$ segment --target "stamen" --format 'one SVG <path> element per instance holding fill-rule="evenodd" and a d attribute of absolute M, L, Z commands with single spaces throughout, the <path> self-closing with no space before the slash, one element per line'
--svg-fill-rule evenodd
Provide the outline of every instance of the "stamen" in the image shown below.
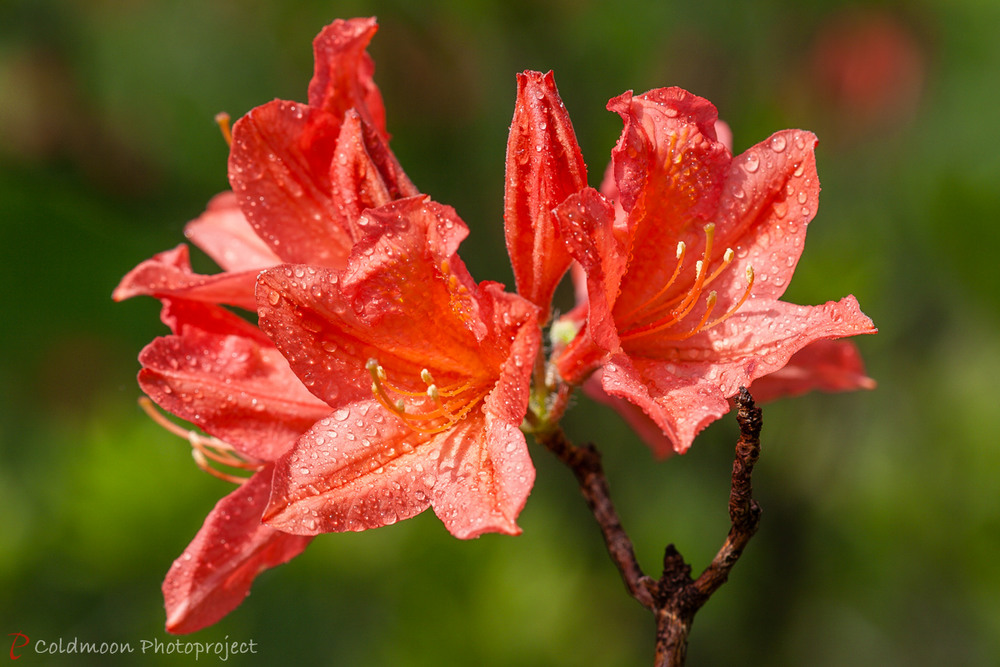
<path fill-rule="evenodd" d="M 747 300 L 750 296 L 754 281 L 755 275 L 752 266 L 748 265 L 746 271 L 747 286 L 742 296 L 738 302 L 723 315 L 706 325 L 706 329 L 710 328 L 724 321 L 736 313 Z"/>
<path fill-rule="evenodd" d="M 192 430 L 186 430 L 169 420 L 156 410 L 151 400 L 146 397 L 141 397 L 138 404 L 154 422 L 169 432 L 187 440 L 191 446 L 192 457 L 200 469 L 220 479 L 239 484 L 246 482 L 248 478 L 221 471 L 211 465 L 210 461 L 232 468 L 248 471 L 256 471 L 262 468 L 264 464 L 239 456 L 232 445 L 215 437 L 202 434 Z"/>
<path fill-rule="evenodd" d="M 680 274 L 686 252 L 686 244 L 682 241 L 678 241 L 676 253 L 677 263 L 674 272 L 667 281 L 655 294 L 623 316 L 622 320 L 627 321 L 636 313 L 644 309 L 661 298 L 674 283 Z"/>
<path fill-rule="evenodd" d="M 703 329 L 717 302 L 717 292 L 711 291 L 706 300 L 706 310 L 698 324 L 690 330 L 680 334 L 667 336 L 663 337 L 670 340 L 684 340 L 694 335 Z"/>
<path fill-rule="evenodd" d="M 716 268 L 714 272 L 707 278 L 704 284 L 706 286 L 716 279 L 729 265 L 732 261 L 735 254 L 732 248 L 728 248 L 724 254 L 722 264 Z"/>
<path fill-rule="evenodd" d="M 224 139 L 228 146 L 232 147 L 232 136 L 230 126 L 230 117 L 228 113 L 224 112 L 219 112 L 214 119 L 216 123 L 219 127 Z"/>
<path fill-rule="evenodd" d="M 736 255 L 732 248 L 727 248 L 719 265 L 709 274 L 709 268 L 715 231 L 715 223 L 708 223 L 703 228 L 706 235 L 706 242 L 702 257 L 695 265 L 694 282 L 686 292 L 667 302 L 658 305 L 645 313 L 642 319 L 648 322 L 625 330 L 620 337 L 622 341 L 637 337 L 661 332 L 680 323 L 694 310 L 704 289 L 721 275 L 730 265 Z M 706 299 L 706 308 L 699 322 L 692 328 L 681 333 L 660 336 L 668 340 L 682 340 L 690 337 L 703 330 L 713 327 L 734 314 L 749 298 L 753 282 L 753 269 L 748 265 L 747 270 L 748 285 L 743 296 L 736 305 L 725 314 L 713 320 L 709 321 L 718 299 L 717 293 L 713 290 Z M 626 322 L 637 312 L 645 309 L 665 293 L 666 287 L 658 291 L 656 295 L 624 317 L 618 318 L 620 322 Z M 672 283 L 680 269 L 680 264 L 671 279 Z M 678 255 L 682 254 L 683 249 L 678 247 Z"/>
<path fill-rule="evenodd" d="M 486 390 L 471 398 L 466 393 L 475 386 L 472 381 L 460 382 L 442 389 L 434 381 L 433 376 L 428 369 L 421 369 L 420 378 L 428 386 L 422 391 L 415 391 L 395 386 L 388 382 L 385 370 L 373 357 L 366 362 L 366 368 L 372 378 L 372 393 L 381 405 L 401 418 L 413 430 L 423 433 L 436 433 L 446 430 L 462 419 L 485 395 Z M 393 399 L 393 394 L 403 397 L 421 398 L 408 407 L 404 398 Z"/>

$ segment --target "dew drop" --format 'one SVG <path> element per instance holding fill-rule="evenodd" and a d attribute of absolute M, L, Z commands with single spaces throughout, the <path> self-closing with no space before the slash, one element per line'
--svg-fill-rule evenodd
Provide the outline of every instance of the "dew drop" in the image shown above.
<path fill-rule="evenodd" d="M 786 147 L 786 141 L 785 136 L 779 135 L 774 137 L 771 142 L 771 146 L 774 151 L 779 153 L 784 151 Z"/>
<path fill-rule="evenodd" d="M 745 168 L 747 172 L 752 173 L 756 172 L 758 170 L 760 162 L 759 157 L 754 153 L 748 153 L 746 157 L 745 164 Z"/>

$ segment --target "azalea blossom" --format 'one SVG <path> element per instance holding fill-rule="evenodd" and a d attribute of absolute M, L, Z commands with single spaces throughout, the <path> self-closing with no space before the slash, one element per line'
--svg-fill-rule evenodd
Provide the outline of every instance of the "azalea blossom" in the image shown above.
<path fill-rule="evenodd" d="M 117 301 L 145 293 L 163 300 L 163 319 L 173 334 L 156 339 L 140 353 L 140 387 L 163 409 L 202 428 L 207 434 L 187 433 L 159 417 L 167 427 L 189 438 L 196 461 L 207 471 L 241 484 L 214 508 L 191 544 L 174 564 L 163 583 L 169 632 L 188 633 L 215 622 L 243 601 L 256 574 L 296 556 L 310 539 L 281 532 L 260 523 L 269 497 L 275 461 L 317 421 L 331 413 L 332 408 L 307 390 L 269 339 L 258 328 L 215 304 L 226 304 L 256 311 L 255 284 L 261 269 L 288 261 L 307 261 L 320 265 L 344 264 L 357 235 L 356 220 L 363 208 L 417 193 L 388 149 L 381 98 L 372 80 L 373 65 L 365 49 L 377 27 L 373 18 L 333 22 L 315 40 L 316 69 L 309 87 L 309 105 L 276 101 L 253 110 L 234 127 L 229 172 L 234 190 L 215 196 L 202 216 L 188 224 L 185 235 L 217 262 L 224 272 L 206 276 L 193 273 L 185 244 L 159 254 L 128 272 L 112 295 Z M 217 471 L 220 465 L 252 474 L 248 479 Z M 247 167 L 260 163 L 272 170 L 266 177 L 260 169 Z"/>
<path fill-rule="evenodd" d="M 533 484 L 534 471 L 520 426 L 526 412 L 533 362 L 541 341 L 535 306 L 492 282 L 476 284 L 455 252 L 468 230 L 452 209 L 417 196 L 365 211 L 357 224 L 371 233 L 355 245 L 346 268 L 340 271 L 316 266 L 282 266 L 263 272 L 258 280 L 259 322 L 309 390 L 336 409 L 313 426 L 277 464 L 270 503 L 263 516 L 266 524 L 287 532 L 308 535 L 324 532 L 367 529 L 405 519 L 431 506 L 452 534 L 465 539 L 489 532 L 520 533 L 515 521 Z"/>
<path fill-rule="evenodd" d="M 142 349 L 139 385 L 159 408 L 201 429 L 189 432 L 148 406 L 152 418 L 190 442 L 195 461 L 206 471 L 238 485 L 212 509 L 195 538 L 167 574 L 163 587 L 169 632 L 191 632 L 215 622 L 241 603 L 258 573 L 297 556 L 318 533 L 365 530 L 395 523 L 431 508 L 452 535 L 465 539 L 491 532 L 513 534 L 536 475 L 522 430 L 554 434 L 573 386 L 582 385 L 619 404 L 659 453 L 685 450 L 700 429 L 727 410 L 727 400 L 744 384 L 763 394 L 795 393 L 817 387 L 844 389 L 869 383 L 854 347 L 835 338 L 875 331 L 852 297 L 814 308 L 779 301 L 802 250 L 806 226 L 815 214 L 818 190 L 811 133 L 785 130 L 736 158 L 717 134 L 716 111 L 708 102 L 676 88 L 621 95 L 608 105 L 626 121 L 601 193 L 586 186 L 586 168 L 551 72 L 519 74 L 517 100 L 507 147 L 504 204 L 505 236 L 519 294 L 508 293 L 497 282 L 475 282 L 456 252 L 469 230 L 453 209 L 418 193 L 389 149 L 383 105 L 366 48 L 377 28 L 374 19 L 353 19 L 327 26 L 314 41 L 315 65 L 306 103 L 277 100 L 253 109 L 233 126 L 228 167 L 232 190 L 216 196 L 185 234 L 223 269 L 212 276 L 193 272 L 186 244 L 158 254 L 130 271 L 113 293 L 116 300 L 147 294 L 162 300 L 161 318 L 171 332 Z M 552 293 L 574 261 L 580 305 L 557 321 L 552 365 L 542 355 L 541 327 L 550 320 Z M 256 325 L 223 306 L 256 312 Z"/>
<path fill-rule="evenodd" d="M 736 157 L 715 136 L 716 110 L 708 101 L 674 87 L 634 96 L 629 92 L 611 100 L 608 107 L 622 116 L 625 128 L 612 154 L 612 180 L 603 188 L 610 199 L 590 188 L 572 196 L 557 209 L 558 224 L 587 277 L 587 318 L 579 332 L 558 356 L 557 363 L 564 380 L 579 384 L 596 371 L 603 390 L 640 408 L 660 428 L 675 451 L 684 452 L 701 429 L 728 410 L 728 400 L 738 389 L 785 367 L 794 354 L 813 342 L 876 331 L 852 296 L 814 308 L 780 301 L 802 251 L 807 226 L 817 211 L 819 187 L 814 158 L 815 136 L 802 130 L 784 130 Z M 664 456 L 669 450 L 661 446 L 656 452 Z"/>

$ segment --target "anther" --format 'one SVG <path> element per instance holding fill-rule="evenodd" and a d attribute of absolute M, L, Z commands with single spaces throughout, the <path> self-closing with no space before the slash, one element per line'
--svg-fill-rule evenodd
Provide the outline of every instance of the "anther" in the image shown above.
<path fill-rule="evenodd" d="M 232 144 L 232 136 L 230 126 L 230 117 L 228 113 L 224 112 L 220 112 L 213 118 L 219 127 L 225 141 L 230 148 Z"/>
<path fill-rule="evenodd" d="M 723 315 L 707 324 L 704 328 L 710 328 L 724 321 L 736 313 L 747 300 L 750 296 L 754 282 L 754 271 L 751 265 L 748 265 L 746 269 L 746 278 L 747 284 L 744 293 L 738 302 Z"/>

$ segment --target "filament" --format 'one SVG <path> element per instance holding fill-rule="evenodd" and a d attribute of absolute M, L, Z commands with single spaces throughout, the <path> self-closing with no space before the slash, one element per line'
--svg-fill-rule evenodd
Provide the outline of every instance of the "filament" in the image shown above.
<path fill-rule="evenodd" d="M 240 456 L 232 445 L 215 437 L 184 429 L 168 419 L 154 407 L 153 403 L 148 397 L 143 397 L 139 399 L 139 406 L 155 423 L 174 435 L 186 439 L 191 446 L 192 457 L 199 468 L 213 476 L 237 484 L 245 483 L 248 478 L 223 471 L 213 466 L 211 462 L 244 471 L 256 471 L 262 468 L 263 464 Z"/>

